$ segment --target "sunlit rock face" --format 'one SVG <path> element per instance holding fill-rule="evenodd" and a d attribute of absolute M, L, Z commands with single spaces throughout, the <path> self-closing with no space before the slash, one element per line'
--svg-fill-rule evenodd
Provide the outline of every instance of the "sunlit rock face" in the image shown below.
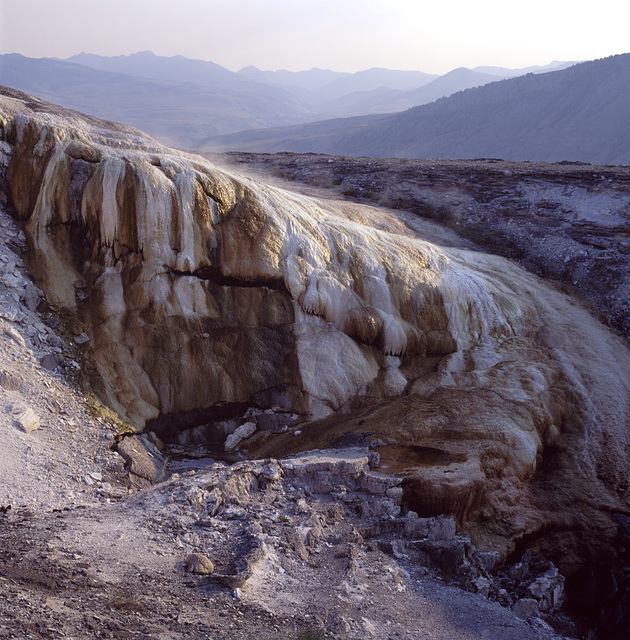
<path fill-rule="evenodd" d="M 433 246 L 387 214 L 358 206 L 314 201 L 223 172 L 197 157 L 169 150 L 135 132 L 5 96 L 0 104 L 8 191 L 31 244 L 30 262 L 48 301 L 87 330 L 94 383 L 103 400 L 139 429 L 154 418 L 233 404 L 290 410 L 309 422 L 299 438 L 289 434 L 254 443 L 250 449 L 269 455 L 328 444 L 348 431 L 370 433 L 385 470 L 403 474 L 407 502 L 421 514 L 452 513 L 482 542 L 505 553 L 544 532 L 563 532 L 568 571 L 583 567 L 575 549 L 595 538 L 613 540 L 616 529 L 607 512 L 630 510 L 623 490 L 630 486 L 630 359 L 624 346 L 576 303 L 499 257 Z"/>
<path fill-rule="evenodd" d="M 88 131 L 51 126 L 21 115 L 7 125 L 13 151 L 8 177 L 14 204 L 37 250 L 33 258 L 35 271 L 51 302 L 75 312 L 92 334 L 92 355 L 109 402 L 138 428 L 154 416 L 203 408 L 221 402 L 250 402 L 283 406 L 310 417 L 327 415 L 360 394 L 396 395 L 404 391 L 409 382 L 400 368 L 405 358 L 412 364 L 449 353 L 496 324 L 498 332 L 518 330 L 520 308 L 509 319 L 496 301 L 478 296 L 486 284 L 477 276 L 460 276 L 453 270 L 448 256 L 433 246 L 350 221 L 333 208 L 230 176 L 200 161 L 166 150 L 146 149 Z M 77 288 L 89 295 L 78 302 Z"/>

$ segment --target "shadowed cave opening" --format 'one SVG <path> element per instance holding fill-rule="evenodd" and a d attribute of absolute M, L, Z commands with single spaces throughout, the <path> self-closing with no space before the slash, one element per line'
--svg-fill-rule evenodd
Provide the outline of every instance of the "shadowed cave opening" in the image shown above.
<path fill-rule="evenodd" d="M 229 436 L 246 423 L 253 423 L 256 431 L 264 431 L 277 433 L 286 431 L 300 420 L 300 415 L 276 406 L 272 409 L 263 404 L 252 401 L 247 402 L 222 402 L 205 408 L 175 413 L 163 414 L 148 422 L 145 428 L 145 433 L 153 433 L 166 445 L 171 449 L 170 453 L 171 457 L 198 457 L 199 451 L 218 460 L 233 462 L 246 457 L 246 451 L 226 449 L 226 442 Z"/>
<path fill-rule="evenodd" d="M 585 635 L 578 635 L 596 640 L 627 640 L 630 627 L 630 551 L 630 515 L 612 510 L 607 513 L 616 530 L 614 537 L 607 540 L 594 541 L 585 531 L 567 526 L 566 530 L 543 528 L 516 540 L 514 549 L 505 562 L 505 567 L 515 567 L 528 557 L 536 564 L 543 565 L 550 559 L 558 566 L 562 565 L 559 553 L 566 555 L 572 566 L 565 574 L 566 610 L 584 631 Z M 557 627 L 556 631 L 562 631 L 561 627 Z M 506 527 L 511 524 L 505 520 Z M 531 555 L 533 549 L 536 553 Z"/>
<path fill-rule="evenodd" d="M 226 429 L 229 429 L 232 423 L 239 423 L 250 409 L 263 409 L 259 406 L 251 403 L 220 403 L 206 408 L 161 415 L 147 423 L 145 432 L 152 432 L 166 444 L 179 444 L 202 445 L 210 447 L 222 447 L 227 436 Z"/>
<path fill-rule="evenodd" d="M 289 294 L 286 284 L 282 278 L 271 278 L 267 277 L 249 278 L 245 278 L 223 275 L 218 266 L 206 266 L 191 272 L 172 270 L 170 272 L 177 276 L 191 276 L 203 280 L 210 281 L 220 286 L 233 287 L 248 287 L 252 288 L 263 287 L 284 292 Z"/>

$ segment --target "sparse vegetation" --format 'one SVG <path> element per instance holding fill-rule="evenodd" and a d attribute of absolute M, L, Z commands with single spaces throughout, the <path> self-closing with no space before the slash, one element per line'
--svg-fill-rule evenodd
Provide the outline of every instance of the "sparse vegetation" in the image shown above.
<path fill-rule="evenodd" d="M 101 402 L 93 392 L 84 392 L 83 395 L 86 405 L 90 413 L 95 419 L 99 419 L 111 425 L 116 431 L 119 436 L 123 436 L 136 433 L 136 431 L 131 424 L 123 421 L 116 412 L 102 404 Z"/>

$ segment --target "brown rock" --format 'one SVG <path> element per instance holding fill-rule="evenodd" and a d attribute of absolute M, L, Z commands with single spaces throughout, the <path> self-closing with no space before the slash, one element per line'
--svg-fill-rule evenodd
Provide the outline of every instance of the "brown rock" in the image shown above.
<path fill-rule="evenodd" d="M 91 163 L 96 163 L 101 160 L 102 154 L 93 146 L 74 141 L 70 143 L 66 149 L 66 154 L 75 159 L 79 159 Z"/>
<path fill-rule="evenodd" d="M 204 555 L 195 553 L 188 556 L 185 563 L 186 571 L 199 575 L 211 575 L 214 571 L 214 565 L 211 560 Z"/>
<path fill-rule="evenodd" d="M 146 436 L 128 436 L 118 443 L 117 449 L 119 453 L 126 461 L 125 467 L 128 469 L 131 481 L 136 487 L 143 488 L 155 483 L 162 477 L 165 467 L 165 460 L 155 445 L 149 441 Z"/>

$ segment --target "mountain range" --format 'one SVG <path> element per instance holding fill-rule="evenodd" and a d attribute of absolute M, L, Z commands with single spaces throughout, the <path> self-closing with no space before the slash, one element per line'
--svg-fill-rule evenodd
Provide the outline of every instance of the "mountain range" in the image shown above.
<path fill-rule="evenodd" d="M 181 57 L 161 57 L 147 51 L 125 56 L 106 57 L 82 53 L 66 60 L 48 58 L 34 59 L 15 54 L 0 55 L 0 84 L 26 91 L 42 99 L 103 118 L 138 127 L 172 145 L 209 151 L 312 152 L 353 156 L 428 158 L 462 158 L 497 157 L 511 160 L 588 162 L 630 164 L 630 128 L 626 122 L 630 107 L 630 53 L 578 64 L 554 62 L 547 66 L 513 70 L 501 67 L 457 68 L 441 76 L 421 72 L 373 68 L 353 74 L 319 69 L 304 71 L 264 71 L 250 65 L 235 73 L 215 63 Z"/>
<path fill-rule="evenodd" d="M 353 156 L 424 158 L 456 158 L 469 159 L 482 157 L 553 162 L 567 160 L 599 163 L 630 164 L 630 53 L 574 65 L 565 69 L 542 74 L 529 74 L 462 91 L 401 113 L 319 122 L 272 130 L 247 132 L 203 141 L 200 147 L 220 150 L 313 152 Z M 433 83 L 445 80 L 446 75 Z"/>
<path fill-rule="evenodd" d="M 526 73 L 544 73 L 572 63 L 554 62 L 547 66 L 513 70 L 500 67 L 454 70 L 442 76 L 420 72 L 373 68 L 355 74 L 318 69 L 297 72 L 285 71 L 264 71 L 250 66 L 234 72 L 211 62 L 187 59 L 181 56 L 163 57 L 146 51 L 126 56 L 106 57 L 82 53 L 65 60 L 49 58 L 34 59 L 15 54 L 0 55 L 0 84 L 23 90 L 45 100 L 100 117 L 138 127 L 170 144 L 184 148 L 199 147 L 202 140 L 252 129 L 264 129 L 346 117 L 390 113 L 429 103 L 458 91 Z"/>

